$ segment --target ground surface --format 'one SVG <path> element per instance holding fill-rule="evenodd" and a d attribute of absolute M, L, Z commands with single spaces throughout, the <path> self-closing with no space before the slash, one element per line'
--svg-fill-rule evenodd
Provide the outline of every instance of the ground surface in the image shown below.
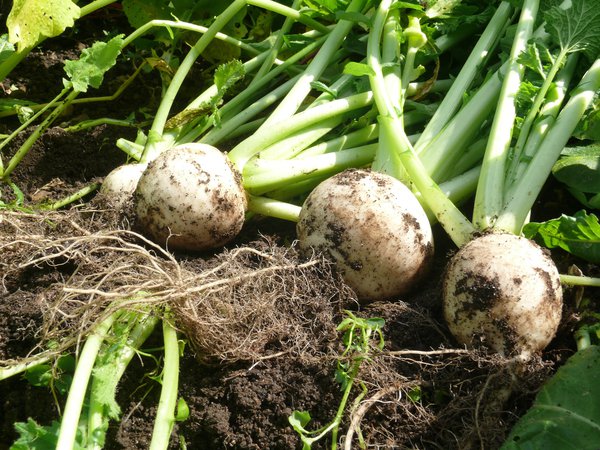
<path fill-rule="evenodd" d="M 527 409 L 538 387 L 573 350 L 568 308 L 560 334 L 543 356 L 528 368 L 507 402 L 496 402 L 497 390 L 507 383 L 506 361 L 477 352 L 466 352 L 453 342 L 440 317 L 439 279 L 452 248 L 438 229 L 436 264 L 426 282 L 402 299 L 359 306 L 342 286 L 331 292 L 334 274 L 309 279 L 315 300 L 298 306 L 297 314 L 310 319 L 301 326 L 321 330 L 306 341 L 306 351 L 288 351 L 293 333 L 269 339 L 262 349 L 267 359 L 258 354 L 248 360 L 226 363 L 200 361 L 190 345 L 182 358 L 179 395 L 188 402 L 191 417 L 175 426 L 172 449 L 184 442 L 192 449 L 286 449 L 302 447 L 286 418 L 295 410 L 308 410 L 318 426 L 334 417 L 341 391 L 335 380 L 336 356 L 341 351 L 340 337 L 334 328 L 343 317 L 342 308 L 350 308 L 362 317 L 385 317 L 385 350 L 362 368 L 359 377 L 368 389 L 365 398 L 372 400 L 345 414 L 339 440 L 345 441 L 350 424 L 359 425 L 369 448 L 497 448 L 516 419 Z M 46 132 L 14 174 L 13 180 L 23 191 L 27 202 L 55 201 L 101 178 L 126 159 L 114 143 L 118 137 L 134 138 L 136 130 L 103 125 L 78 133 L 67 133 L 57 126 Z M 43 264 L 11 272 L 0 285 L 0 360 L 24 357 L 39 344 L 40 329 L 48 318 L 47 309 L 58 286 L 68 284 L 78 269 L 77 259 L 57 265 Z M 117 399 L 122 409 L 122 420 L 110 423 L 106 449 L 145 449 L 149 441 L 160 388 L 149 376 L 156 366 L 150 358 L 135 358 L 119 386 Z M 129 227 L 129 223 L 106 212 L 94 214 L 68 212 L 32 220 L 30 215 L 0 212 L 0 243 L 7 244 L 19 239 L 39 240 L 41 248 L 51 251 L 48 240 Z M 31 55 L 4 84 L 5 96 L 16 96 L 43 102 L 60 86 L 63 59 L 76 56 L 77 49 L 89 44 L 95 37 L 82 34 L 53 41 Z M 8 448 L 17 437 L 12 424 L 32 418 L 42 425 L 58 419 L 65 397 L 42 387 L 35 387 L 19 376 L 0 383 L 0 448 Z M 157 80 L 144 74 L 119 100 L 104 104 L 76 107 L 63 119 L 65 124 L 88 118 L 109 116 L 122 118 L 144 106 L 151 107 L 156 96 Z M 294 238 L 293 225 L 256 220 L 228 250 L 247 246 L 267 253 L 287 246 Z M 552 217 L 573 201 L 559 189 L 549 186 L 547 197 L 536 206 L 538 214 Z M 176 255 L 177 263 L 193 274 L 216 265 L 215 255 Z M 0 245 L 0 261 L 12 269 L 30 256 Z M 106 79 L 102 93 L 110 93 L 133 68 L 125 63 Z M 162 345 L 159 330 L 144 347 L 150 348 Z M 0 126 L 3 133 L 15 126 L 15 120 L 8 118 Z M 27 137 L 25 132 L 5 153 L 9 154 Z M 14 198 L 10 189 L 1 187 L 4 201 Z M 87 196 L 85 208 L 103 208 Z M 561 255 L 561 270 L 570 262 Z M 320 443 L 315 448 L 326 448 L 330 444 Z M 352 394 L 352 399 L 361 392 L 357 387 Z M 567 306 L 573 293 L 566 292 Z M 290 278 L 283 281 L 293 283 L 299 279 Z M 352 448 L 357 448 L 355 431 Z"/>

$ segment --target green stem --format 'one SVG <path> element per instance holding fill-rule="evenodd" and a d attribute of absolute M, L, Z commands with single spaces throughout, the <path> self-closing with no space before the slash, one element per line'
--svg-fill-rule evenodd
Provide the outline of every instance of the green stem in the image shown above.
<path fill-rule="evenodd" d="M 597 59 L 583 77 L 578 86 L 571 94 L 570 98 L 547 133 L 539 149 L 523 174 L 515 183 L 511 196 L 507 198 L 505 205 L 498 218 L 495 227 L 515 234 L 519 234 L 529 212 L 539 193 L 551 171 L 552 167 L 571 136 L 578 123 L 600 88 L 600 59 Z"/>
<path fill-rule="evenodd" d="M 179 378 L 179 354 L 180 350 L 176 331 L 167 319 L 163 319 L 164 359 L 164 363 L 161 392 L 149 450 L 166 450 L 169 445 L 172 429 L 175 422 L 175 410 L 177 402 L 177 398 Z"/>
<path fill-rule="evenodd" d="M 196 60 L 214 38 L 217 33 L 245 6 L 247 0 L 234 0 L 213 22 L 192 48 L 191 48 L 174 75 L 156 112 L 152 126 L 148 134 L 148 139 L 140 162 L 148 162 L 156 158 L 163 148 L 159 145 L 162 138 L 163 131 L 176 96 L 192 66 Z"/>
<path fill-rule="evenodd" d="M 44 209 L 52 210 L 56 210 L 68 205 L 78 200 L 79 200 L 93 192 L 97 191 L 100 187 L 102 183 L 93 183 L 79 190 L 73 194 L 65 198 L 55 202 L 43 208 Z"/>
<path fill-rule="evenodd" d="M 504 181 L 507 157 L 512 137 L 512 132 L 516 114 L 516 107 L 514 99 L 519 89 L 523 72 L 523 67 L 518 61 L 519 55 L 526 49 L 527 43 L 532 35 L 536 16 L 539 5 L 539 0 L 525 0 L 521 12 L 508 61 L 508 69 L 504 78 L 496 111 L 491 128 L 475 199 L 473 215 L 473 223 L 482 230 L 492 227 L 503 206 Z"/>
<path fill-rule="evenodd" d="M 132 313 L 130 323 L 135 321 L 135 325 L 124 343 L 116 348 L 111 347 L 107 350 L 111 352 L 109 363 L 111 367 L 111 390 L 114 392 L 118 383 L 132 359 L 153 331 L 159 319 L 150 313 Z M 107 412 L 105 406 L 106 402 L 102 397 L 107 393 L 106 380 L 102 380 L 94 374 L 92 377 L 92 383 L 90 393 L 90 403 L 88 413 L 88 424 L 87 428 L 88 438 L 88 450 L 98 450 L 103 447 L 98 443 L 104 440 L 99 438 L 98 433 L 101 433 L 107 416 Z"/>
<path fill-rule="evenodd" d="M 330 29 L 302 12 L 274 1 L 266 0 L 246 0 L 247 4 L 262 8 L 297 21 L 311 28 L 324 34 L 330 33 Z"/>
<path fill-rule="evenodd" d="M 278 124 L 276 127 L 270 127 L 266 129 L 261 129 L 232 149 L 228 155 L 230 159 L 237 167 L 239 171 L 243 171 L 243 169 L 248 160 L 265 148 L 283 138 L 328 118 L 368 106 L 372 103 L 373 97 L 370 92 L 366 92 L 335 100 L 317 107 L 308 109 L 295 115 L 288 120 Z"/>
<path fill-rule="evenodd" d="M 64 410 L 57 442 L 56 450 L 72 450 L 75 446 L 75 441 L 81 413 L 88 384 L 100 347 L 112 325 L 119 315 L 119 311 L 112 314 L 100 323 L 86 340 L 78 360 Z"/>
<path fill-rule="evenodd" d="M 312 89 L 311 83 L 317 80 L 322 73 L 330 64 L 334 54 L 339 48 L 341 44 L 354 25 L 354 23 L 348 20 L 340 20 L 330 32 L 322 46 L 310 63 L 295 85 L 268 118 L 259 131 L 271 129 L 275 123 L 287 119 L 296 113 L 303 102 Z M 352 0 L 346 10 L 348 13 L 357 12 L 361 10 L 364 4 L 364 0 Z"/>
<path fill-rule="evenodd" d="M 3 179 L 6 179 L 18 165 L 44 131 L 54 122 L 79 94 L 77 91 L 72 91 L 67 96 L 37 127 L 22 145 L 11 159 L 8 164 L 2 175 Z"/>
<path fill-rule="evenodd" d="M 288 160 L 268 160 L 257 158 L 249 162 L 244 168 L 244 186 L 250 193 L 261 194 L 284 187 L 290 183 L 294 183 L 313 176 L 328 175 L 339 172 L 349 167 L 361 167 L 371 163 L 375 154 L 378 144 L 371 144 L 365 146 L 328 153 L 307 158 L 296 158 Z"/>
<path fill-rule="evenodd" d="M 49 355 L 44 353 L 34 356 L 26 362 L 22 363 L 17 363 L 9 365 L 5 367 L 0 367 L 0 381 L 7 379 L 15 375 L 25 372 L 31 368 L 45 363 L 50 360 L 53 354 Z"/>
<path fill-rule="evenodd" d="M 250 195 L 248 197 L 248 211 L 269 217 L 277 218 L 293 222 L 298 222 L 301 209 L 301 207 L 293 204 L 269 198 Z"/>
<path fill-rule="evenodd" d="M 91 13 L 100 9 L 103 7 L 116 2 L 114 1 L 116 0 L 95 0 L 86 5 L 82 6 L 80 9 L 80 18 Z"/>
<path fill-rule="evenodd" d="M 421 154 L 422 150 L 434 140 L 454 115 L 463 102 L 463 97 L 472 83 L 474 78 L 479 75 L 492 50 L 506 26 L 511 14 L 512 8 L 509 2 L 503 1 L 498 7 L 494 15 L 481 35 L 451 86 L 434 115 L 428 123 L 415 146 L 417 153 Z M 480 117 L 474 115 L 471 117 Z"/>
<path fill-rule="evenodd" d="M 596 287 L 600 287 L 600 278 L 594 277 L 580 276 L 568 275 L 560 274 L 560 280 L 562 284 L 573 286 L 581 286 Z"/>

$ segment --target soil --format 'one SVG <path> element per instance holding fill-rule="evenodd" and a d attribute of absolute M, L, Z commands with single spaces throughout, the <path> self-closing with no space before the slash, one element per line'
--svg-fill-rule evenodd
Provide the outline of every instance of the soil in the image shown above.
<path fill-rule="evenodd" d="M 358 398 L 361 383 L 367 391 L 363 402 L 345 411 L 339 433 L 340 443 L 352 438 L 351 448 L 358 448 L 357 429 L 361 432 L 368 448 L 394 449 L 407 448 L 434 449 L 498 448 L 519 416 L 526 411 L 539 387 L 574 350 L 572 305 L 576 292 L 567 290 L 563 324 L 551 346 L 529 366 L 505 402 L 498 402 L 497 395 L 510 377 L 508 361 L 480 350 L 466 350 L 455 343 L 443 323 L 440 308 L 440 280 L 446 261 L 454 250 L 439 228 L 436 232 L 436 253 L 434 266 L 426 281 L 404 297 L 370 304 L 359 304 L 326 263 L 319 260 L 315 270 L 297 271 L 302 262 L 289 247 L 295 236 L 294 226 L 282 222 L 259 219 L 247 224 L 240 237 L 221 252 L 213 254 L 175 254 L 172 264 L 161 257 L 165 273 L 177 267 L 194 280 L 219 264 L 230 261 L 230 270 L 256 270 L 274 258 L 278 264 L 297 267 L 266 280 L 257 276 L 239 292 L 237 283 L 230 297 L 239 303 L 243 295 L 257 301 L 274 292 L 293 302 L 261 326 L 273 333 L 234 357 L 226 348 L 208 356 L 193 337 L 186 338 L 184 315 L 175 323 L 187 344 L 181 360 L 179 395 L 189 404 L 190 416 L 175 425 L 170 448 L 213 449 L 288 449 L 303 447 L 287 419 L 294 410 L 309 411 L 313 421 L 306 427 L 315 429 L 333 419 L 342 396 L 335 374 L 343 343 L 336 327 L 345 316 L 344 309 L 350 309 L 360 317 L 384 317 L 385 350 L 372 349 L 374 357 L 363 363 L 350 399 Z M 49 327 L 59 337 L 78 323 L 58 321 L 48 313 L 62 295 L 60 290 L 109 269 L 122 247 L 99 251 L 107 232 L 132 228 L 125 216 L 106 209 L 92 193 L 71 208 L 52 213 L 38 212 L 0 211 L 0 306 L 0 361 L 22 358 L 39 348 Z M 59 200 L 102 178 L 127 158 L 114 144 L 119 137 L 134 139 L 135 129 L 103 125 L 76 133 L 63 131 L 62 126 L 88 118 L 125 116 L 155 105 L 159 82 L 155 73 L 142 73 L 117 101 L 73 107 L 59 125 L 45 132 L 11 177 L 23 192 L 27 204 Z M 44 102 L 61 85 L 62 61 L 76 56 L 79 50 L 94 41 L 100 30 L 113 26 L 112 17 L 100 15 L 63 37 L 49 41 L 29 56 L 3 84 L 4 96 Z M 134 357 L 118 387 L 117 400 L 122 410 L 121 419 L 110 423 L 105 449 L 141 449 L 149 444 L 161 387 L 154 378 L 158 366 L 152 357 Z M 0 449 L 8 448 L 18 437 L 13 424 L 31 419 L 45 426 L 58 419 L 66 397 L 58 388 L 37 387 L 19 376 L 0 382 Z M 565 203 L 577 207 L 560 186 L 550 183 L 536 208 L 536 218 L 553 217 L 566 210 Z M 134 68 L 126 61 L 109 73 L 102 88 L 91 95 L 109 95 Z M 250 334 L 249 330 L 220 330 L 214 333 L 215 344 L 243 342 Z M 64 241 L 84 236 L 90 239 L 76 251 L 61 258 L 57 251 Z M 143 347 L 160 359 L 161 334 L 159 328 Z M 140 269 L 140 282 L 153 278 L 143 271 L 148 259 L 131 259 L 129 266 Z M 238 248 L 256 250 L 259 256 L 238 262 L 233 255 Z M 563 254 L 555 254 L 562 273 L 573 261 Z M 27 129 L 2 154 L 11 155 L 27 135 Z M 13 201 L 15 193 L 3 183 L 1 200 Z M 17 120 L 4 118 L 0 133 L 14 128 Z M 34 255 L 47 255 L 46 263 L 27 265 Z M 121 246 L 144 243 L 131 236 L 119 242 Z M 326 438 L 312 448 L 328 448 L 330 444 Z M 597 267 L 585 266 L 586 273 L 594 273 Z"/>

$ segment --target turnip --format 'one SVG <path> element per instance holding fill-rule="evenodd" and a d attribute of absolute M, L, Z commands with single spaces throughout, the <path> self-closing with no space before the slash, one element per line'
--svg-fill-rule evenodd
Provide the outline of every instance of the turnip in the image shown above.
<path fill-rule="evenodd" d="M 473 216 L 475 225 L 469 221 L 441 190 L 430 175 L 403 131 L 402 118 L 389 95 L 379 46 L 386 20 L 393 12 L 392 0 L 382 0 L 375 15 L 367 49 L 367 59 L 370 69 L 369 78 L 379 113 L 380 143 L 392 148 L 421 197 L 460 249 L 450 263 L 445 275 L 443 297 L 444 314 L 450 330 L 459 342 L 472 346 L 481 344 L 507 356 L 516 356 L 526 359 L 541 351 L 554 336 L 561 316 L 562 304 L 561 278 L 553 262 L 536 244 L 518 236 L 529 212 L 551 168 L 600 86 L 600 60 L 595 60 L 563 108 L 559 105 L 543 111 L 547 126 L 521 130 L 530 134 L 526 145 L 536 145 L 523 151 L 528 157 L 516 162 L 524 167 L 512 171 L 525 174 L 517 180 L 506 178 L 506 168 L 516 116 L 514 101 L 523 71 L 519 58 L 532 34 L 537 8 L 536 0 L 526 0 L 523 5 L 510 55 L 505 65 L 501 88 L 479 179 Z M 527 116 L 536 118 L 540 105 L 556 101 L 554 95 L 546 99 L 546 91 L 542 89 L 532 105 L 535 111 Z M 547 17 L 557 21 L 565 19 L 565 10 L 574 7 L 571 3 L 562 10 L 556 5 Z M 443 129 L 450 121 L 449 117 L 438 128 Z M 445 99 L 437 110 L 446 110 Z M 422 148 L 430 143 L 417 143 L 415 147 Z M 566 65 L 563 71 L 573 70 L 572 66 Z M 419 20 L 412 20 L 413 31 Z M 572 32 L 578 37 L 585 34 Z M 561 36 L 560 46 L 565 47 Z"/>
<path fill-rule="evenodd" d="M 552 260 L 544 250 L 531 240 L 506 233 L 488 233 L 472 240 L 461 248 L 452 259 L 446 270 L 443 287 L 444 307 L 444 317 L 452 333 L 458 341 L 471 347 L 484 345 L 503 355 L 512 355 L 517 351 L 524 356 L 537 353 L 546 347 L 554 336 L 561 318 L 562 302 L 562 293 L 559 274 Z"/>
<path fill-rule="evenodd" d="M 246 195 L 241 183 L 241 177 L 224 153 L 213 147 L 203 144 L 194 143 L 177 146 L 161 154 L 149 164 L 139 180 L 135 193 L 135 208 L 138 226 L 154 240 L 171 248 L 195 251 L 211 249 L 225 244 L 237 236 L 243 225 L 247 203 Z"/>
<path fill-rule="evenodd" d="M 338 271 L 361 299 L 391 298 L 407 292 L 426 272 L 433 253 L 433 235 L 427 216 L 412 192 L 398 180 L 388 175 L 371 171 L 351 169 L 329 178 L 312 191 L 303 205 L 297 226 L 298 237 L 301 249 L 306 252 L 313 249 L 328 256 L 336 265 Z"/>
<path fill-rule="evenodd" d="M 127 201 L 131 200 L 140 178 L 147 167 L 147 164 L 136 163 L 134 164 L 126 164 L 115 168 L 106 176 L 102 184 L 100 191 L 108 200 L 113 207 L 118 208 L 122 207 Z"/>

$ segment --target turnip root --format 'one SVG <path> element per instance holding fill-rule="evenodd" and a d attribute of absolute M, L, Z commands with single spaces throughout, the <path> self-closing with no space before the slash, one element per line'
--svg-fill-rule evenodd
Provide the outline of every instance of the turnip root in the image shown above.
<path fill-rule="evenodd" d="M 111 171 L 105 178 L 101 187 L 101 191 L 113 207 L 119 208 L 123 206 L 127 201 L 131 199 L 135 191 L 140 178 L 147 166 L 146 164 L 136 163 L 138 164 L 129 164 L 120 166 Z"/>
<path fill-rule="evenodd" d="M 389 298 L 405 293 L 425 274 L 433 254 L 433 240 L 431 227 L 424 211 L 410 190 L 399 181 L 391 176 L 366 170 L 347 170 L 324 181 L 313 190 L 303 205 L 297 228 L 300 249 L 305 252 L 313 250 L 324 254 L 336 263 L 337 269 L 347 283 L 361 300 Z"/>
<path fill-rule="evenodd" d="M 149 164 L 139 181 L 135 194 L 135 210 L 137 218 L 137 225 L 149 236 L 158 243 L 165 244 L 172 249 L 196 251 L 212 249 L 222 246 L 237 236 L 243 225 L 247 200 L 241 181 L 241 177 L 224 153 L 213 147 L 205 144 L 192 143 L 177 146 L 161 154 Z"/>
<path fill-rule="evenodd" d="M 489 233 L 476 238 L 462 247 L 452 259 L 446 270 L 443 288 L 443 299 L 444 315 L 451 332 L 460 343 L 470 346 L 482 345 L 506 356 L 520 356 L 526 358 L 544 349 L 554 336 L 561 318 L 562 304 L 562 292 L 558 270 L 549 256 L 535 242 L 511 234 Z"/>

